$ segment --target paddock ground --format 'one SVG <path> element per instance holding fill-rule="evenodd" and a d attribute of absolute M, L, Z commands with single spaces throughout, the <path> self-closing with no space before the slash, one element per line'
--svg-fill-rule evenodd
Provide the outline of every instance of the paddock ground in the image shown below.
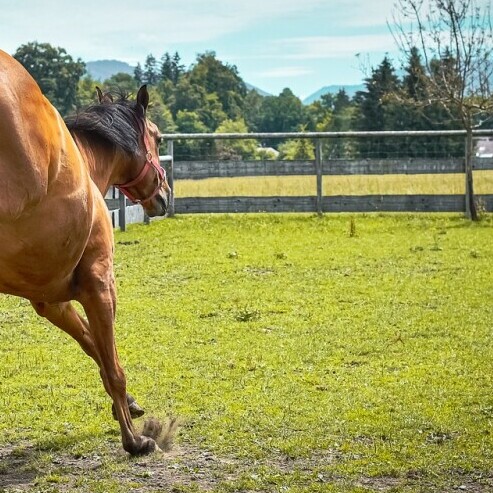
<path fill-rule="evenodd" d="M 25 300 L 0 296 L 0 491 L 155 492 L 406 492 L 493 491 L 493 428 L 492 365 L 493 275 L 491 271 L 493 218 L 489 215 L 475 225 L 458 215 L 352 214 L 317 216 L 305 214 L 180 216 L 149 225 L 131 225 L 125 233 L 116 232 L 116 276 L 119 294 L 117 338 L 120 356 L 126 370 L 129 389 L 151 416 L 177 416 L 182 422 L 172 450 L 163 456 L 130 459 L 121 452 L 118 432 L 94 364 L 61 332 L 35 316 Z"/>

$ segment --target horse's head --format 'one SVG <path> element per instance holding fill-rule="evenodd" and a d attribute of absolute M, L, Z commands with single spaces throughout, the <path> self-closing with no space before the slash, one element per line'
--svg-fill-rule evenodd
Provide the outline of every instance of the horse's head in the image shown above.
<path fill-rule="evenodd" d="M 133 202 L 141 204 L 150 217 L 162 215 L 166 213 L 169 204 L 170 190 L 164 169 L 159 164 L 159 145 L 161 141 L 160 133 L 156 125 L 146 117 L 146 112 L 149 101 L 149 95 L 145 85 L 139 89 L 134 107 L 135 117 L 135 123 L 139 136 L 139 144 L 137 152 L 132 155 L 127 155 L 122 170 L 122 181 L 114 185 Z M 105 95 L 98 89 L 98 94 L 101 104 L 112 103 L 110 94 Z"/>

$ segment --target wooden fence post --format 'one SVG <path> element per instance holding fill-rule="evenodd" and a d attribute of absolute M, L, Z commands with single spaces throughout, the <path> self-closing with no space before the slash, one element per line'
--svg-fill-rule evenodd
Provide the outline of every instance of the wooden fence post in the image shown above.
<path fill-rule="evenodd" d="M 167 154 L 171 157 L 168 168 L 167 173 L 167 178 L 168 184 L 170 188 L 170 195 L 169 200 L 170 200 L 168 208 L 168 216 L 173 217 L 175 213 L 174 194 L 174 174 L 173 170 L 174 166 L 174 140 L 167 140 Z"/>
<path fill-rule="evenodd" d="M 316 210 L 318 215 L 323 215 L 323 206 L 322 202 L 323 198 L 322 179 L 323 175 L 322 164 L 322 139 L 316 139 L 315 144 L 315 157 L 316 179 L 316 186 L 317 190 L 316 203 Z"/>
<path fill-rule="evenodd" d="M 119 192 L 119 208 L 118 212 L 119 222 L 119 226 L 121 231 L 125 231 L 126 229 L 126 198 L 124 194 L 120 191 Z"/>

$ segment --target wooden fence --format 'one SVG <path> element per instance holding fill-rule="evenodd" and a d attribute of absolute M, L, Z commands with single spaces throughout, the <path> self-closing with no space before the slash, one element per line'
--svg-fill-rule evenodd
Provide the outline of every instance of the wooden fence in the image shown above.
<path fill-rule="evenodd" d="M 365 195 L 323 196 L 323 180 L 325 176 L 348 175 L 424 174 L 465 173 L 465 158 L 446 158 L 324 159 L 322 152 L 323 139 L 359 138 L 440 137 L 466 136 L 464 131 L 419 131 L 415 132 L 360 132 L 244 134 L 162 134 L 167 143 L 167 155 L 161 157 L 162 165 L 166 167 L 170 186 L 174 192 L 174 181 L 182 179 L 198 180 L 215 177 L 247 177 L 309 175 L 316 176 L 316 186 L 314 196 L 274 196 L 270 197 L 248 196 L 226 197 L 174 197 L 173 193 L 170 214 L 183 213 L 282 212 L 371 212 L 375 211 L 418 212 L 465 212 L 468 192 L 464 186 L 464 194 L 458 195 Z M 315 143 L 315 159 L 298 161 L 173 161 L 173 143 L 178 140 L 217 139 L 253 139 L 313 139 Z M 146 220 L 142 211 L 140 216 L 134 212 L 129 213 L 129 208 L 125 206 L 125 198 L 120 196 L 118 204 L 114 198 L 108 204 L 118 210 L 118 219 L 113 221 L 124 230 L 126 222 Z M 493 170 L 493 158 L 483 158 L 475 157 L 473 163 L 473 170 Z M 476 195 L 475 197 L 486 211 L 493 211 L 493 195 Z M 492 136 L 493 130 L 475 132 L 475 137 Z"/>

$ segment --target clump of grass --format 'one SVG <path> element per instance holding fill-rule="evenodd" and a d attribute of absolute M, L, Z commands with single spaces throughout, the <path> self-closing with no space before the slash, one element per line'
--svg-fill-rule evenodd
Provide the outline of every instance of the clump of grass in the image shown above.
<path fill-rule="evenodd" d="M 355 237 L 356 235 L 356 222 L 354 217 L 351 217 L 349 223 L 348 232 L 348 236 L 351 237 Z"/>
<path fill-rule="evenodd" d="M 255 320 L 258 320 L 260 317 L 260 311 L 255 309 L 243 308 L 235 315 L 235 320 L 241 322 L 247 322 Z"/>

